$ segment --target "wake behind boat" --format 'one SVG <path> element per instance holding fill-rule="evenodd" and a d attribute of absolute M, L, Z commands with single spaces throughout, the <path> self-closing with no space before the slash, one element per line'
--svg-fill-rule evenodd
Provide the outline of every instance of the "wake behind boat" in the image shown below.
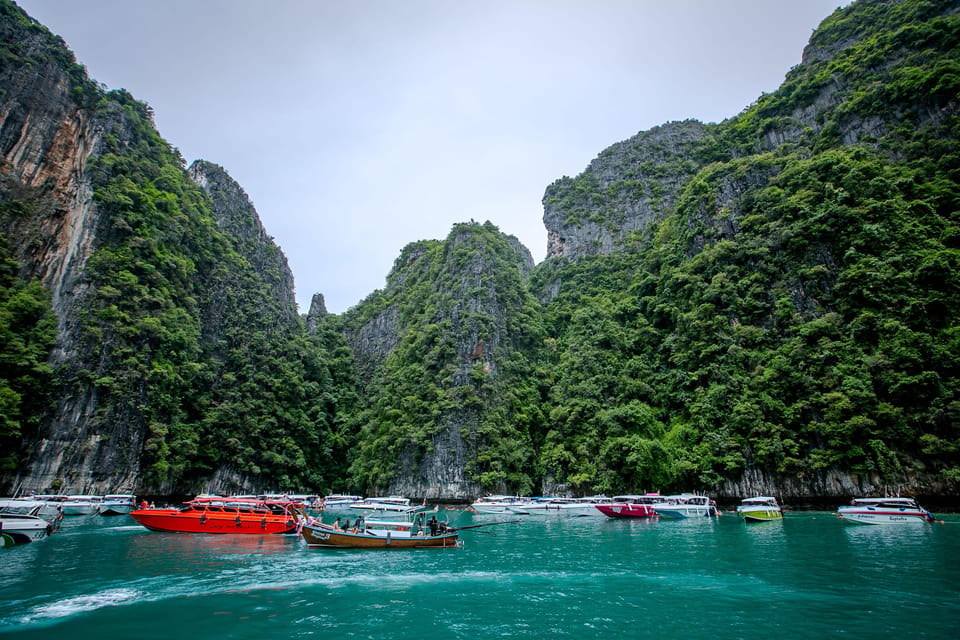
<path fill-rule="evenodd" d="M 854 498 L 849 505 L 843 505 L 838 508 L 838 516 L 846 522 L 854 524 L 871 524 L 875 525 L 894 524 L 922 524 L 935 521 L 934 515 L 919 505 L 915 499 L 906 497 L 865 497 L 863 498 Z"/>
<path fill-rule="evenodd" d="M 198 497 L 179 508 L 145 509 L 133 510 L 130 514 L 137 522 L 150 530 L 164 532 L 253 534 L 278 534 L 295 533 L 303 515 L 301 504 L 290 500 L 265 500 L 247 498 Z"/>

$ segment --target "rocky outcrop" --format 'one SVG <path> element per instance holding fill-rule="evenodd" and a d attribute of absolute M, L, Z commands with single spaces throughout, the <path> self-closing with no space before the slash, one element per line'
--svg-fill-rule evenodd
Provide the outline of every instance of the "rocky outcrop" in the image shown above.
<path fill-rule="evenodd" d="M 324 295 L 317 293 L 312 296 L 310 309 L 306 315 L 305 320 L 306 330 L 309 335 L 315 335 L 316 333 L 318 324 L 324 320 L 328 314 L 325 304 Z"/>
<path fill-rule="evenodd" d="M 246 193 L 238 183 L 229 176 L 221 166 L 202 160 L 197 160 L 189 167 L 188 174 L 210 197 L 212 212 L 219 228 L 230 241 L 236 251 L 245 258 L 268 287 L 290 320 L 296 315 L 296 304 L 294 294 L 294 279 L 285 255 L 264 228 L 257 212 Z"/>
<path fill-rule="evenodd" d="M 145 451 L 163 450 L 165 435 L 209 408 L 193 405 L 194 397 L 209 391 L 192 385 L 222 385 L 233 379 L 231 373 L 215 374 L 202 349 L 211 350 L 213 363 L 223 364 L 234 346 L 220 335 L 236 315 L 257 323 L 257 327 L 231 327 L 232 336 L 243 338 L 244 331 L 261 331 L 261 336 L 290 336 L 301 328 L 293 293 L 293 278 L 283 254 L 267 234 L 245 192 L 218 165 L 198 160 L 188 174 L 207 192 L 207 202 L 188 181 L 180 158 L 156 133 L 150 109 L 122 90 L 108 92 L 87 77 L 63 42 L 6 0 L 0 0 L 0 30 L 5 54 L 0 57 L 0 231 L 6 235 L 25 278 L 38 278 L 50 292 L 58 327 L 51 361 L 63 386 L 54 392 L 55 403 L 38 431 L 23 434 L 26 460 L 17 477 L 2 479 L 25 490 L 87 492 L 133 491 L 146 488 Z M 171 483 L 156 480 L 147 488 L 153 493 L 177 489 Z M 229 464 L 220 472 L 224 483 L 233 482 Z M 194 375 L 202 369 L 210 376 L 205 380 Z M 197 327 L 208 340 L 198 340 Z"/>
<path fill-rule="evenodd" d="M 387 492 L 445 500 L 465 500 L 480 493 L 479 474 L 483 472 L 482 452 L 490 446 L 504 446 L 499 438 L 509 438 L 514 425 L 496 426 L 505 419 L 502 397 L 523 365 L 516 365 L 513 354 L 535 342 L 536 329 L 522 323 L 533 304 L 523 284 L 532 266 L 530 251 L 489 223 L 456 224 L 446 240 L 413 243 L 404 249 L 387 280 L 387 289 L 370 296 L 346 315 L 347 339 L 353 350 L 375 420 L 366 425 L 358 445 L 359 461 L 353 466 L 357 475 L 372 474 L 364 492 Z M 423 432 L 429 440 L 409 437 L 408 431 Z M 390 482 L 378 484 L 386 474 Z"/>
<path fill-rule="evenodd" d="M 633 234 L 646 232 L 674 206 L 682 188 L 704 164 L 696 160 L 696 152 L 712 128 L 694 120 L 669 123 L 640 133 L 601 152 L 577 178 L 563 177 L 548 187 L 543 198 L 543 221 L 548 233 L 547 257 L 561 257 L 575 261 L 585 256 L 607 254 L 624 249 Z"/>
<path fill-rule="evenodd" d="M 884 495 L 898 494 L 928 496 L 950 496 L 952 487 L 948 483 L 933 480 L 930 475 L 914 474 L 901 478 L 902 482 L 893 485 L 876 474 L 868 475 L 857 475 L 835 468 L 824 471 L 794 476 L 767 473 L 754 467 L 744 471 L 740 477 L 724 482 L 714 494 L 721 501 L 731 502 L 744 497 L 758 495 L 773 495 L 791 504 L 819 503 L 823 501 L 843 504 L 853 496 Z"/>

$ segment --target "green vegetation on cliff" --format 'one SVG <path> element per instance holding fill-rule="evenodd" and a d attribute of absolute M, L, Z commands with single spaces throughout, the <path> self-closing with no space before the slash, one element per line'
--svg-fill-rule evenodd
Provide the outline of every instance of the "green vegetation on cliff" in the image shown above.
<path fill-rule="evenodd" d="M 331 382 L 316 341 L 307 337 L 302 324 L 283 302 L 282 292 L 270 287 L 280 279 L 277 273 L 258 272 L 239 251 L 247 240 L 222 233 L 212 219 L 210 198 L 185 175 L 180 157 L 155 133 L 147 110 L 120 91 L 107 97 L 105 120 L 119 108 L 116 137 L 107 136 L 109 151 L 97 157 L 91 171 L 98 208 L 110 225 L 86 272 L 97 294 L 89 307 L 85 333 L 90 353 L 98 353 L 95 370 L 79 373 L 78 384 L 88 374 L 101 392 L 100 408 L 110 418 L 137 416 L 147 428 L 143 451 L 151 483 L 179 486 L 198 480 L 221 468 L 262 486 L 323 486 L 330 459 L 328 432 L 333 419 L 323 399 Z"/>
<path fill-rule="evenodd" d="M 396 261 L 386 286 L 340 317 L 323 316 L 310 334 L 291 310 L 285 264 L 277 246 L 263 244 L 256 214 L 191 180 L 180 157 L 154 130 L 150 109 L 122 90 L 106 92 L 89 81 L 62 43 L 0 0 L 6 38 L 0 50 L 3 78 L 32 65 L 59 65 L 72 85 L 71 101 L 97 122 L 102 138 L 87 167 L 98 214 L 92 253 L 77 280 L 76 342 L 54 386 L 46 363 L 54 326 L 44 292 L 17 278 L 18 266 L 0 253 L 0 436 L 6 469 L 17 463 L 5 445 L 40 437 L 50 399 L 86 396 L 96 408 L 87 432 L 123 434 L 148 488 L 185 491 L 215 476 L 223 485 L 380 491 L 569 491 L 581 493 L 789 485 L 798 491 L 830 490 L 825 479 L 844 475 L 934 492 L 949 491 L 960 478 L 960 2 L 859 0 L 827 17 L 782 87 L 721 124 L 669 123 L 610 147 L 581 176 L 560 179 L 546 190 L 545 220 L 566 253 L 533 268 L 527 255 L 491 224 L 457 224 L 445 240 L 412 242 Z M 18 187 L 3 192 L 0 223 L 40 233 L 22 220 L 53 214 L 45 192 Z"/>
<path fill-rule="evenodd" d="M 960 219 L 960 117 L 958 113 L 960 16 L 943 3 L 861 1 L 827 19 L 807 48 L 811 60 L 791 71 L 783 88 L 710 132 L 715 147 L 735 150 L 728 160 L 708 164 L 684 186 L 676 205 L 638 247 L 569 264 L 553 260 L 539 267 L 534 279 L 541 287 L 561 281 L 560 293 L 547 307 L 547 326 L 558 345 L 547 443 L 539 458 L 545 472 L 581 491 L 713 487 L 753 469 L 771 478 L 812 478 L 832 469 L 895 484 L 960 481 L 960 324 Z M 794 140 L 773 145 L 777 133 Z"/>
<path fill-rule="evenodd" d="M 62 417 L 45 405 L 43 393 L 24 394 L 21 387 L 41 388 L 39 382 L 14 371 L 4 383 L 4 443 L 21 434 L 25 454 L 31 443 L 65 427 L 110 452 L 88 454 L 139 468 L 140 491 L 191 492 L 217 474 L 223 486 L 276 487 L 324 486 L 333 466 L 332 433 L 345 403 L 334 387 L 342 380 L 349 396 L 349 375 L 329 370 L 327 361 L 340 365 L 343 339 L 333 340 L 328 332 L 309 337 L 292 303 L 292 286 L 280 272 L 279 249 L 265 241 L 254 247 L 262 255 L 273 255 L 273 262 L 253 262 L 249 239 L 230 229 L 219 229 L 215 213 L 227 215 L 235 204 L 213 201 L 188 175 L 181 157 L 155 130 L 151 109 L 123 90 L 106 91 L 90 81 L 60 39 L 29 19 L 10 2 L 0 2 L 5 37 L 0 75 L 12 86 L 21 86 L 19 75 L 41 69 L 53 88 L 60 73 L 73 88 L 66 96 L 51 90 L 48 99 L 63 101 L 43 113 L 48 120 L 78 109 L 97 135 L 82 178 L 93 190 L 94 206 L 89 229 L 81 230 L 93 238 L 83 271 L 71 275 L 69 317 L 63 318 L 63 361 L 55 394 L 61 400 L 90 398 L 72 414 Z M 40 238 L 43 218 L 62 219 L 65 207 L 48 183 L 36 188 L 19 184 L 14 173 L 4 177 L 0 228 L 27 229 L 36 247 L 64 240 Z M 4 304 L 14 331 L 2 347 L 22 370 L 46 374 L 32 359 L 43 362 L 49 347 L 50 319 L 38 315 L 29 329 L 25 299 L 39 294 L 32 288 L 17 291 L 4 281 Z M 35 330 L 29 355 L 16 356 L 14 338 Z M 27 406 L 17 407 L 17 393 L 31 401 L 29 434 L 17 423 Z M 41 98 L 24 90 L 26 103 L 11 111 L 22 114 L 51 106 L 31 103 Z M 96 468 L 94 479 L 136 474 L 138 469 Z M 251 205 L 234 216 L 250 229 L 261 226 Z M 4 144 L 13 144 L 23 131 L 4 125 Z M 68 444 L 76 461 L 92 445 Z M 56 131 L 60 123 L 37 118 L 35 126 Z"/>
<path fill-rule="evenodd" d="M 527 291 L 517 264 L 522 261 L 516 249 L 492 224 L 457 224 L 445 242 L 427 241 L 409 245 L 396 262 L 387 287 L 347 314 L 347 325 L 355 331 L 377 314 L 396 313 L 396 345 L 380 364 L 365 389 L 364 407 L 356 419 L 360 430 L 350 478 L 362 490 L 386 489 L 400 470 L 410 473 L 435 446 L 453 431 L 465 451 L 461 460 L 466 480 L 479 485 L 532 488 L 533 454 L 531 439 L 541 418 L 539 408 L 540 395 L 532 357 L 543 337 L 537 304 Z"/>
<path fill-rule="evenodd" d="M 34 437 L 40 425 L 40 420 L 52 399 L 50 391 L 52 371 L 46 360 L 54 344 L 56 326 L 48 295 L 38 282 L 25 282 L 19 275 L 19 265 L 9 257 L 6 238 L 0 234 L 0 467 L 5 473 L 14 470 L 19 461 L 17 454 L 23 437 Z"/>

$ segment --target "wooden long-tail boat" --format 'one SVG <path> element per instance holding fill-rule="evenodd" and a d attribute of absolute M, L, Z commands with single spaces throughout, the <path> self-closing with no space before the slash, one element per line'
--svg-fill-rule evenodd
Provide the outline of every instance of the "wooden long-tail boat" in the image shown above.
<path fill-rule="evenodd" d="M 321 524 L 305 525 L 300 532 L 309 547 L 361 549 L 447 548 L 460 546 L 457 529 L 450 528 L 434 519 L 426 523 L 419 516 L 412 521 L 365 520 L 360 518 L 357 525 L 347 529 L 335 525 Z"/>

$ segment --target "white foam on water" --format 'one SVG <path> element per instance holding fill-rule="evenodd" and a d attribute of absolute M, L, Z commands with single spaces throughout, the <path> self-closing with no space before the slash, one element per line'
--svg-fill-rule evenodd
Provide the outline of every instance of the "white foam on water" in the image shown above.
<path fill-rule="evenodd" d="M 142 594 L 138 590 L 126 588 L 110 589 L 92 594 L 86 594 L 67 598 L 35 607 L 20 619 L 20 623 L 27 623 L 64 618 L 78 614 L 97 610 L 105 607 L 118 606 L 133 601 L 138 601 L 142 599 Z"/>

